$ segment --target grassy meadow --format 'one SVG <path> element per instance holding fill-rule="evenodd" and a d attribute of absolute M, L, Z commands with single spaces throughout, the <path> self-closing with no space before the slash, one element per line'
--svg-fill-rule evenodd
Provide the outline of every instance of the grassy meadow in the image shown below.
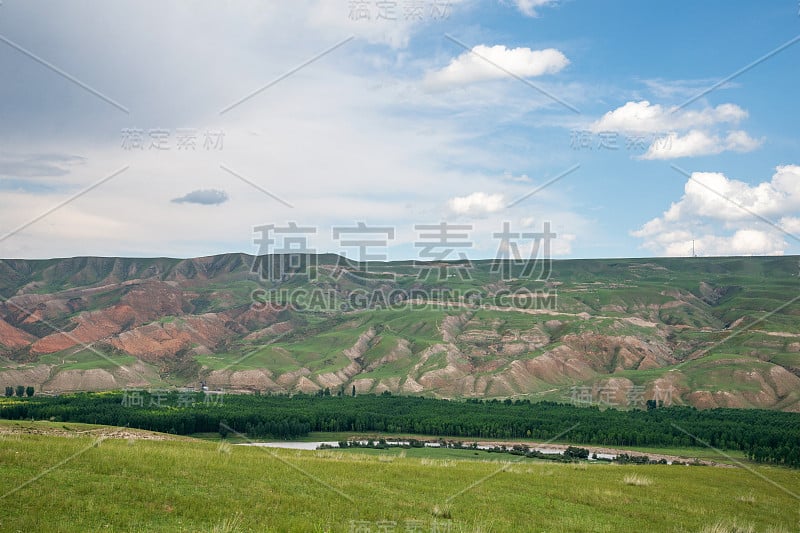
<path fill-rule="evenodd" d="M 98 435 L 119 430 L 73 424 L 0 422 L 0 475 L 4 485 L 0 499 L 0 527 L 5 531 L 390 531 L 415 527 L 417 531 L 693 531 L 797 531 L 800 526 L 800 474 L 795 470 L 773 467 L 724 468 L 677 466 L 626 466 L 603 464 L 555 464 L 550 462 L 481 460 L 489 453 L 466 461 L 456 454 L 416 457 L 411 453 L 374 454 L 332 450 L 298 451 L 257 448 L 183 438 L 172 440 L 98 439 Z"/>

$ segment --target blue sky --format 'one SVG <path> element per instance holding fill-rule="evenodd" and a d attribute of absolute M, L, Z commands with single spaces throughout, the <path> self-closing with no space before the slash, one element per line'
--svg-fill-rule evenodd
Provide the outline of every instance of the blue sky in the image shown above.
<path fill-rule="evenodd" d="M 548 221 L 556 234 L 551 251 L 556 258 L 688 256 L 694 240 L 697 255 L 800 254 L 800 138 L 796 98 L 800 68 L 800 10 L 796 2 L 599 2 L 572 0 L 394 1 L 305 0 L 289 3 L 247 1 L 204 5 L 88 1 L 75 4 L 7 0 L 0 7 L 0 70 L 0 257 L 44 258 L 82 255 L 197 256 L 234 251 L 256 253 L 256 226 L 296 224 L 317 230 L 304 236 L 309 249 L 358 255 L 359 249 L 333 237 L 334 227 L 393 227 L 383 246 L 376 232 L 358 236 L 373 243 L 368 252 L 394 259 L 416 258 L 426 242 L 414 226 L 444 222 L 469 228 L 457 249 L 476 259 L 495 256 L 501 241 L 493 236 L 507 221 L 516 233 L 538 233 Z M 519 237 L 522 254 L 535 240 Z"/>

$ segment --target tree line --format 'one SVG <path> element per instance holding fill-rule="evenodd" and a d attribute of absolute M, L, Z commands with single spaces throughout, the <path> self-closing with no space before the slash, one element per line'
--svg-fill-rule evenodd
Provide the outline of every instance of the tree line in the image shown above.
<path fill-rule="evenodd" d="M 10 386 L 5 386 L 5 397 L 13 397 L 16 393 L 16 396 L 20 398 L 24 396 L 31 397 L 35 394 L 35 390 L 33 386 L 29 386 L 17 385 L 16 387 Z"/>
<path fill-rule="evenodd" d="M 800 467 L 800 414 L 765 410 L 729 409 L 698 410 L 692 407 L 680 406 L 628 411 L 545 402 L 481 400 L 452 401 L 419 397 L 383 395 L 314 395 L 296 394 L 291 396 L 235 395 L 214 396 L 203 393 L 140 393 L 135 403 L 126 402 L 126 392 L 82 393 L 50 397 L 38 396 L 19 401 L 0 400 L 0 418 L 48 420 L 116 425 L 184 435 L 224 430 L 252 438 L 294 439 L 312 432 L 383 432 L 484 439 L 534 439 L 609 446 L 702 447 L 742 451 L 753 461 Z"/>

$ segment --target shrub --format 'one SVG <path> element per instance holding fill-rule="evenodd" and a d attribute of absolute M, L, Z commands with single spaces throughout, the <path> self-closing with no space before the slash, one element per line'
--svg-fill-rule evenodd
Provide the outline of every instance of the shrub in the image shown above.
<path fill-rule="evenodd" d="M 563 453 L 564 457 L 576 459 L 587 459 L 589 456 L 589 450 L 584 448 L 569 446 Z"/>

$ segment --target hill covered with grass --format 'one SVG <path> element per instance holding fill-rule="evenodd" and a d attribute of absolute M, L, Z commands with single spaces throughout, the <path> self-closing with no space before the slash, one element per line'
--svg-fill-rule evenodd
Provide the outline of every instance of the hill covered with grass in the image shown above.
<path fill-rule="evenodd" d="M 645 406 L 647 401 L 708 407 L 752 407 L 800 411 L 800 281 L 797 257 L 571 260 L 536 263 L 533 273 L 526 266 L 487 260 L 470 263 L 351 263 L 336 255 L 303 256 L 299 264 L 281 256 L 252 257 L 241 253 L 185 260 L 164 259 L 78 258 L 41 261 L 0 260 L 0 386 L 33 385 L 38 392 L 135 388 L 207 387 L 229 391 L 273 393 L 383 393 L 426 395 L 450 398 L 526 398 L 625 408 Z"/>

